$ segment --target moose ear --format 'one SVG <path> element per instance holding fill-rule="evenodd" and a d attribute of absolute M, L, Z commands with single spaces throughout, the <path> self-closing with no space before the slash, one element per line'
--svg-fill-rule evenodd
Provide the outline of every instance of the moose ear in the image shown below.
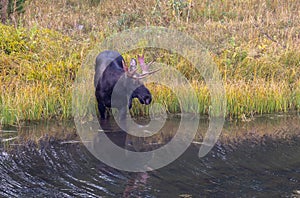
<path fill-rule="evenodd" d="M 130 67 L 136 67 L 137 65 L 136 59 L 132 58 L 130 62 Z"/>

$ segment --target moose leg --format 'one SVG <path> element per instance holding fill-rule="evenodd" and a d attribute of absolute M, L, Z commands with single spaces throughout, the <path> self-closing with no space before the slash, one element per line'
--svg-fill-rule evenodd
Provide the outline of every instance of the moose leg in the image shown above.
<path fill-rule="evenodd" d="M 126 131 L 127 131 L 126 117 L 127 115 L 127 107 L 126 105 L 122 106 L 124 107 L 118 108 L 119 114 L 119 124 L 121 125 L 119 125 L 121 128 L 122 129 Z"/>
<path fill-rule="evenodd" d="M 105 119 L 105 112 L 106 108 L 102 102 L 100 101 L 98 101 L 98 108 L 100 115 L 101 119 Z"/>
<path fill-rule="evenodd" d="M 122 122 L 122 120 L 126 120 L 127 110 L 127 106 L 123 106 L 125 107 L 119 108 L 119 118 Z"/>

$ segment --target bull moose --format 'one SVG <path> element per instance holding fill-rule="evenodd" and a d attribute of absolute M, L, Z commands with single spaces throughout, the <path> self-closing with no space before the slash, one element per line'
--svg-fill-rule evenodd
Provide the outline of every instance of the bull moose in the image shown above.
<path fill-rule="evenodd" d="M 137 73 L 137 61 L 131 58 L 130 67 L 127 66 L 124 59 L 121 54 L 116 51 L 103 51 L 97 56 L 96 60 L 94 82 L 95 90 L 95 94 L 101 119 L 105 119 L 106 107 L 110 108 L 113 107 L 119 109 L 120 119 L 123 120 L 126 118 L 127 108 L 131 109 L 132 103 L 133 98 L 137 98 L 141 104 L 149 105 L 152 101 L 152 97 L 150 92 L 146 86 L 139 80 L 144 78 L 154 73 L 159 70 L 149 72 L 149 67 L 153 61 L 148 64 L 145 64 L 144 55 L 138 56 L 138 60 L 140 64 L 142 70 L 141 74 Z M 112 103 L 112 94 L 116 100 L 116 102 Z"/>

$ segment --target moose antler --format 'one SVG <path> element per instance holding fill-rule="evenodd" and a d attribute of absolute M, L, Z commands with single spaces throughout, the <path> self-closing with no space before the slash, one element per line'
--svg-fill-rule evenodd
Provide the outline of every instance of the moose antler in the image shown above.
<path fill-rule="evenodd" d="M 124 61 L 123 59 L 122 61 L 122 65 L 125 72 L 128 72 L 128 68 L 125 62 Z"/>
<path fill-rule="evenodd" d="M 138 60 L 140 64 L 142 70 L 142 74 L 148 73 L 149 72 L 149 68 L 150 66 L 153 62 L 152 60 L 149 64 L 145 64 L 144 55 L 144 53 L 142 56 L 138 55 Z"/>
<path fill-rule="evenodd" d="M 153 64 L 154 61 L 152 61 L 148 64 L 145 63 L 144 59 L 144 55 L 140 56 L 138 54 L 138 60 L 142 70 L 142 74 L 140 74 L 136 73 L 138 69 L 137 67 L 137 63 L 136 59 L 132 58 L 130 62 L 130 67 L 127 66 L 124 60 L 122 60 L 122 62 L 123 68 L 127 76 L 136 79 L 141 79 L 147 77 L 152 74 L 160 70 L 160 69 L 155 70 L 153 71 L 149 71 L 149 68 L 151 64 Z"/>
<path fill-rule="evenodd" d="M 144 54 L 141 56 L 138 55 L 138 60 L 140 64 L 142 70 L 142 74 L 138 76 L 140 77 L 137 78 L 141 79 L 146 77 L 150 75 L 151 74 L 155 73 L 156 72 L 160 70 L 158 69 L 153 71 L 149 71 L 150 64 L 151 65 L 152 65 L 154 61 L 154 60 L 152 61 L 148 64 L 146 64 L 144 58 Z"/>

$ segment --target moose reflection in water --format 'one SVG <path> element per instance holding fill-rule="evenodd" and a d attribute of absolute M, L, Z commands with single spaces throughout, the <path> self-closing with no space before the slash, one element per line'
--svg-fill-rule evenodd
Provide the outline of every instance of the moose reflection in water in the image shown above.
<path fill-rule="evenodd" d="M 152 101 L 152 97 L 150 91 L 146 87 L 140 80 L 154 73 L 159 70 L 149 72 L 149 66 L 153 63 L 145 64 L 144 56 L 137 56 L 142 70 L 142 74 L 137 73 L 137 63 L 135 59 L 132 59 L 130 63 L 130 67 L 127 66 L 124 59 L 121 54 L 115 51 L 104 51 L 99 54 L 96 59 L 95 74 L 94 78 L 95 94 L 98 104 L 98 108 L 100 115 L 101 119 L 105 119 L 106 107 L 110 108 L 113 107 L 119 109 L 120 118 L 121 120 L 126 118 L 127 106 L 131 110 L 133 98 L 137 98 L 141 104 L 149 105 Z"/>

